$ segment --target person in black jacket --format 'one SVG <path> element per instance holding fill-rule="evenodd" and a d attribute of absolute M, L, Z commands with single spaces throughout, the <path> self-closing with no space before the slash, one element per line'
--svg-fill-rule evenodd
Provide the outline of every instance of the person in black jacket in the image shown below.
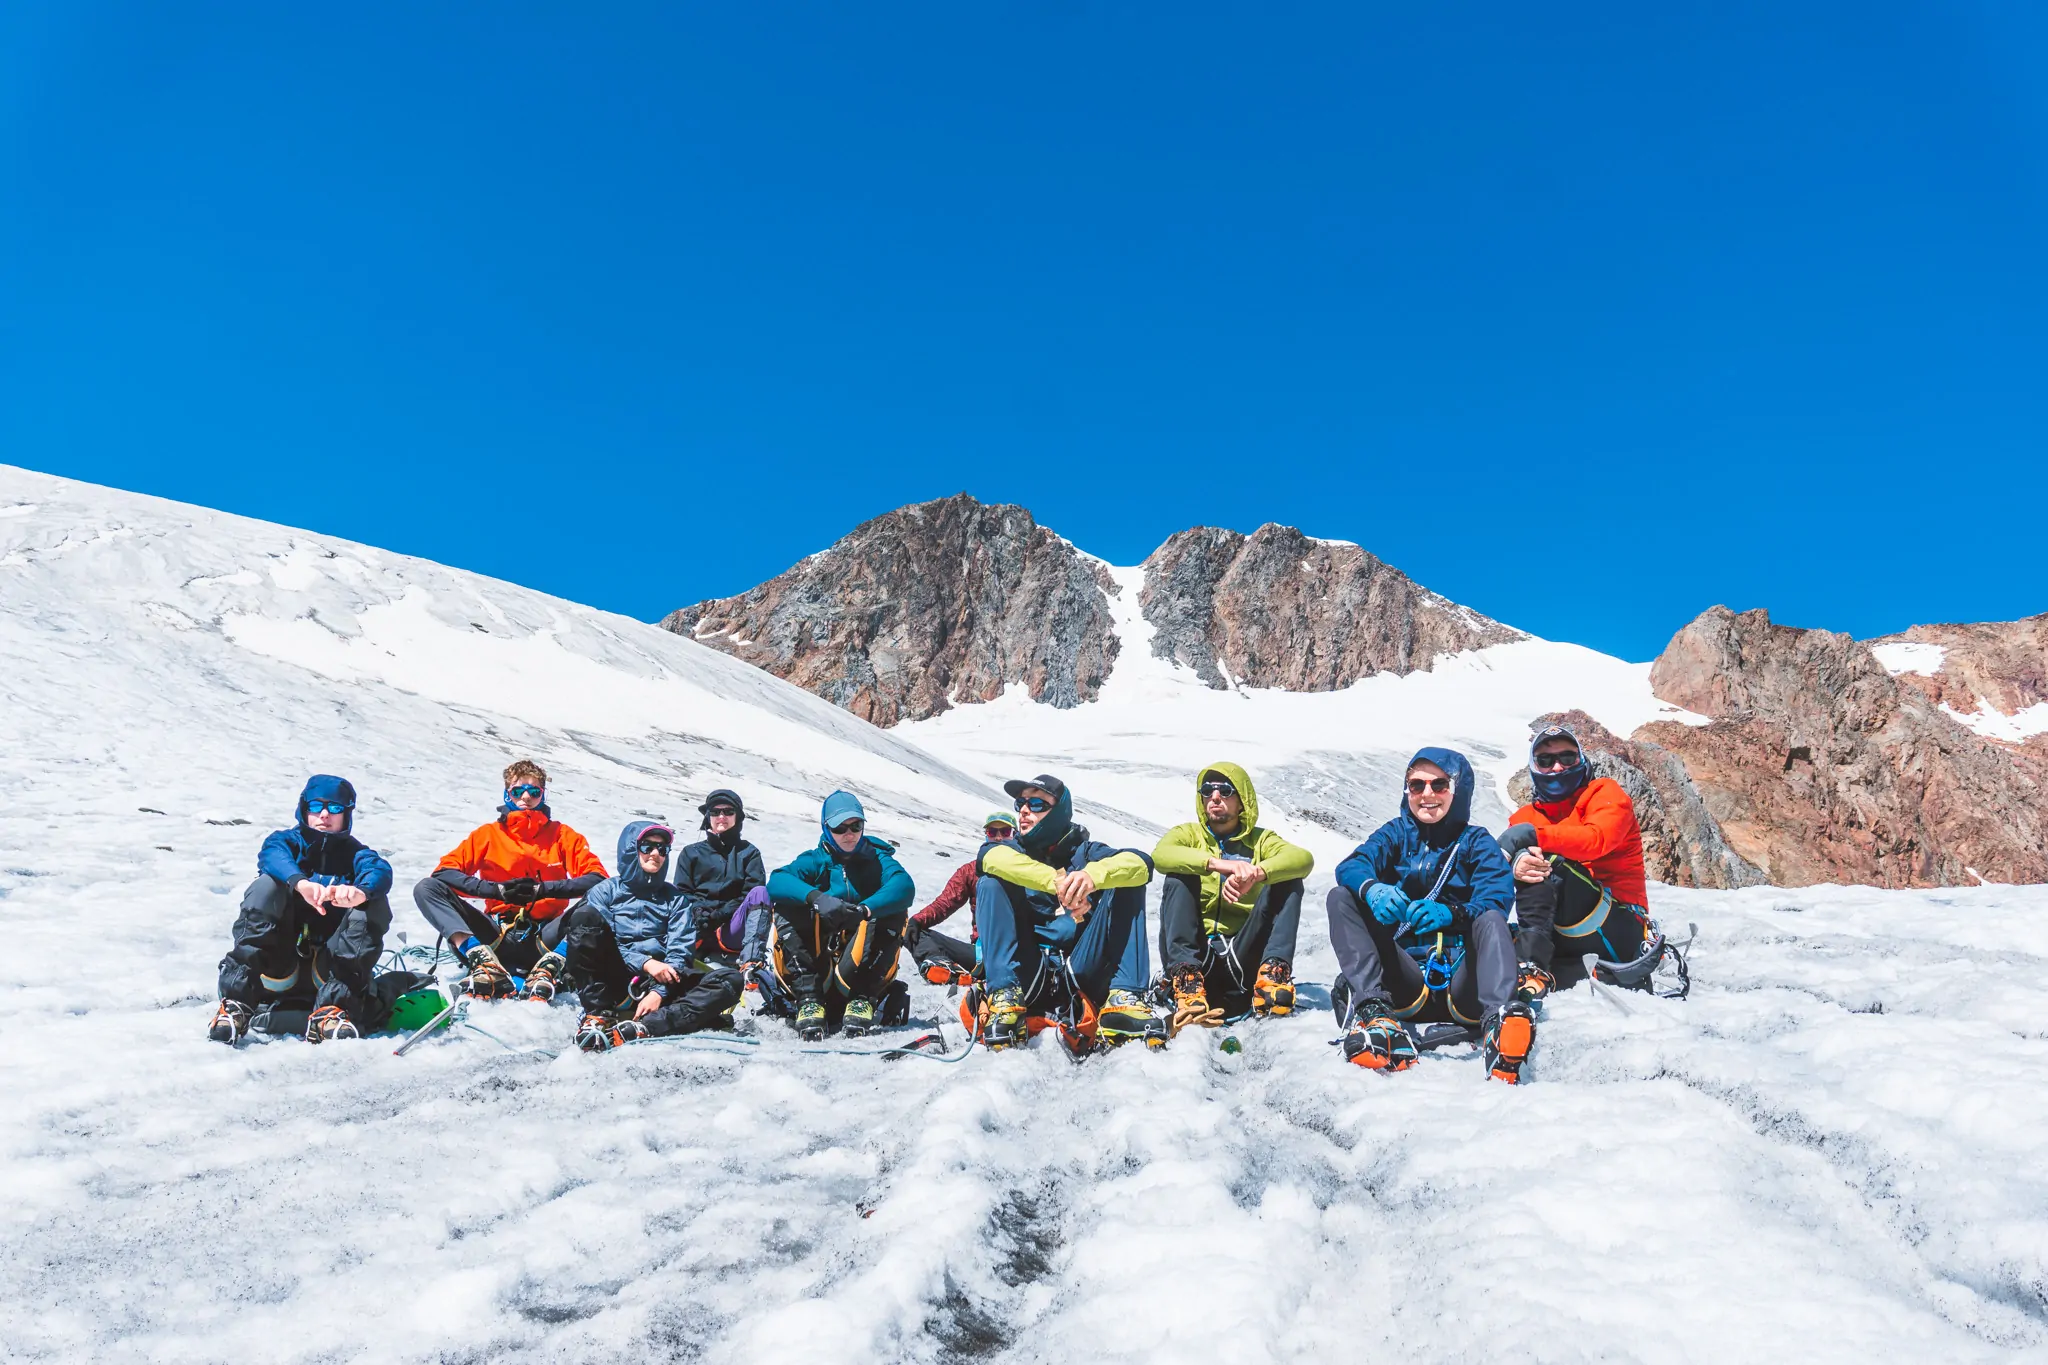
<path fill-rule="evenodd" d="M 737 966 L 745 975 L 751 989 L 764 959 L 772 903 L 766 890 L 767 874 L 761 852 L 743 836 L 745 812 L 741 798 L 728 788 L 712 791 L 698 808 L 707 837 L 680 850 L 672 871 L 672 883 L 685 897 L 689 912 L 688 928 L 695 953 L 705 959 Z"/>

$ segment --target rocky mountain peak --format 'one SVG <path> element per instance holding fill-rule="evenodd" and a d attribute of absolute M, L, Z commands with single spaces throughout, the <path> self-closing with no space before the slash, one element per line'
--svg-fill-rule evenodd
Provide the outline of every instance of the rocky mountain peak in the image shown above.
<path fill-rule="evenodd" d="M 1100 565 L 1042 526 L 1021 506 L 981 503 L 966 493 L 906 507 L 867 521 L 830 547 L 742 595 L 705 601 L 672 613 L 660 625 L 755 664 L 883 726 L 936 715 L 958 701 L 992 699 L 1011 683 L 1022 684 L 1035 700 L 1065 708 L 1095 698 L 1117 652 L 1106 595 L 1113 585 Z"/>
<path fill-rule="evenodd" d="M 2048 880 L 2048 825 L 2036 780 L 2013 755 L 1945 715 L 1925 694 L 1893 677 L 1868 646 L 1843 634 L 1775 625 L 1761 609 L 1739 613 L 1715 606 L 1681 630 L 1651 668 L 1651 684 L 1657 697 L 1713 719 L 1703 727 L 1656 721 L 1632 735 L 1677 755 L 1732 849 L 1780 885 L 1849 882 L 1895 887 Z"/>
<path fill-rule="evenodd" d="M 1355 544 L 1314 539 L 1291 527 L 1268 523 L 1251 534 L 1204 526 L 1174 534 L 1144 562 L 1143 616 L 1155 627 L 1153 653 L 1191 668 L 1213 688 L 1236 684 L 1296 691 L 1332 691 L 1383 671 L 1401 674 L 1428 670 L 1437 656 L 1526 638 L 1523 633 L 1468 610 L 1426 589 Z"/>

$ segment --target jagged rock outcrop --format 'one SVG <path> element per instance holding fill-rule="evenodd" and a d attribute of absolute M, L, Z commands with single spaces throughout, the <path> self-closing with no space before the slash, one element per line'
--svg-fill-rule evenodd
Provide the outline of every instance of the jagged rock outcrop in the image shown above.
<path fill-rule="evenodd" d="M 1430 669 L 1435 656 L 1526 638 L 1524 634 L 1434 594 L 1355 544 L 1315 540 L 1295 529 L 1267 523 L 1251 535 L 1205 526 L 1174 534 L 1146 560 L 1142 607 L 1154 630 L 1153 653 L 1187 666 L 1212 687 L 1245 686 L 1302 691 L 1336 690 L 1383 671 L 1403 674 Z"/>
<path fill-rule="evenodd" d="M 1651 668 L 1655 696 L 1713 719 L 1706 727 L 1656 721 L 1635 731 L 1632 744 L 1651 743 L 1678 757 L 1731 848 L 1781 886 L 1844 882 L 1893 887 L 1971 884 L 1975 874 L 1999 882 L 2048 882 L 2048 821 L 2039 784 L 2011 754 L 1948 717 L 1922 692 L 1895 679 L 1865 645 L 1843 634 L 1773 625 L 1763 610 L 1736 613 L 1716 606 L 1682 629 Z"/>
<path fill-rule="evenodd" d="M 1531 735 L 1551 724 L 1565 724 L 1574 731 L 1597 776 L 1615 779 L 1631 797 L 1642 833 L 1646 871 L 1652 879 L 1669 885 L 1721 889 L 1767 883 L 1767 875 L 1731 848 L 1681 760 L 1670 751 L 1648 740 L 1622 740 L 1581 710 L 1540 716 L 1531 726 Z M 1532 794 L 1529 776 L 1525 768 L 1509 778 L 1510 793 L 1517 802 L 1527 802 Z"/>
<path fill-rule="evenodd" d="M 957 700 L 989 700 L 1013 682 L 1025 685 L 1033 699 L 1064 708 L 1095 698 L 1112 665 L 1116 647 L 1106 595 L 1113 585 L 1099 565 L 1044 528 L 1021 506 L 983 504 L 965 494 L 902 508 L 865 522 L 837 543 L 746 593 L 682 608 L 660 622 L 665 628 L 746 660 L 883 726 L 939 714 Z"/>
<path fill-rule="evenodd" d="M 1900 680 L 1963 715 L 1977 714 L 1986 705 L 2007 718 L 2048 701 L 2048 613 L 2008 622 L 1922 625 L 1866 642 L 1884 658 L 1886 645 L 1938 646 L 1940 658 L 1931 668 L 1909 666 L 1896 673 Z"/>

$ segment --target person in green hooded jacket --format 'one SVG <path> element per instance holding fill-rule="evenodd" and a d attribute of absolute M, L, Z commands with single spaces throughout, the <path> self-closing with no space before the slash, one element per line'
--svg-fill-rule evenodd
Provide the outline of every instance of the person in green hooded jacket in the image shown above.
<path fill-rule="evenodd" d="M 1197 783 L 1197 820 L 1171 828 L 1158 843 L 1153 859 L 1162 884 L 1160 944 L 1163 969 L 1174 996 L 1176 1028 L 1192 1023 L 1213 1027 L 1248 1008 L 1262 1015 L 1285 1015 L 1293 1010 L 1294 994 L 1291 971 L 1306 875 L 1313 869 L 1313 855 L 1258 824 L 1259 806 L 1249 774 L 1233 763 L 1215 763 L 1201 770 Z"/>

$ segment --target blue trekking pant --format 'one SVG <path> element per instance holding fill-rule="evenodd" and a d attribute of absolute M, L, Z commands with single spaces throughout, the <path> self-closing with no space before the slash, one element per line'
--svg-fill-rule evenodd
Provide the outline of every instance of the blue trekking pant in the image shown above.
<path fill-rule="evenodd" d="M 1023 988 L 1027 1004 L 1035 1002 L 1050 983 L 1050 950 L 1063 951 L 1083 994 L 1099 1009 L 1111 988 L 1142 992 L 1149 982 L 1150 968 L 1144 921 L 1144 887 L 1097 892 L 1085 923 L 1077 927 L 1049 893 L 1030 891 L 990 874 L 977 880 L 975 915 L 987 989 Z"/>

